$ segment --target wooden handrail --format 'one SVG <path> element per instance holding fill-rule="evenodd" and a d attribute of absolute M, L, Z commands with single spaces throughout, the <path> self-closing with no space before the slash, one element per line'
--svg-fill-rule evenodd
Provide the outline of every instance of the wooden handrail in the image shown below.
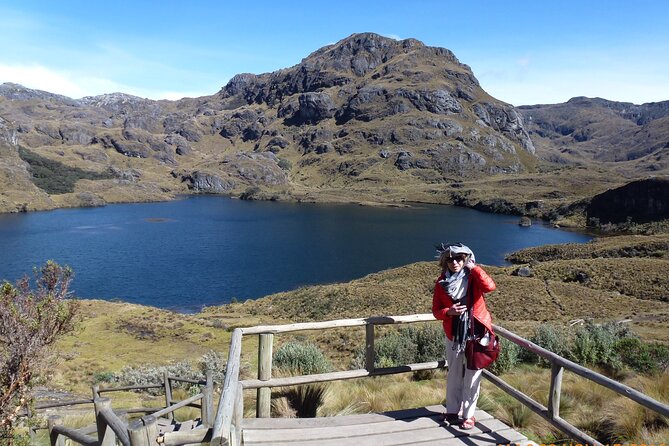
<path fill-rule="evenodd" d="M 235 329 L 232 337 L 224 386 L 215 421 L 211 444 L 215 446 L 224 445 L 239 446 L 239 434 L 235 435 L 240 423 L 236 401 L 241 397 L 241 389 L 261 389 L 281 386 L 300 385 L 386 374 L 400 373 L 418 370 L 428 370 L 444 367 L 446 361 L 438 361 L 379 369 L 374 369 L 374 325 L 396 324 L 435 321 L 433 315 L 428 313 L 400 316 L 379 316 L 375 317 L 252 327 Z M 259 374 L 258 379 L 239 381 L 239 374 L 242 336 L 246 335 L 269 335 L 308 330 L 318 330 L 347 327 L 366 326 L 366 348 L 365 369 L 335 372 L 291 377 L 271 378 L 271 356 L 267 367 L 269 349 L 263 342 L 259 342 L 259 363 L 263 365 L 263 372 Z M 653 399 L 644 394 L 553 353 L 499 326 L 494 325 L 495 332 L 512 342 L 549 360 L 552 366 L 549 400 L 549 408 L 544 406 L 511 386 L 487 370 L 483 371 L 483 376 L 504 391 L 541 416 L 558 429 L 576 439 L 588 444 L 602 446 L 599 442 L 558 416 L 563 370 L 567 369 L 587 379 L 604 386 L 664 416 L 669 416 L 669 406 Z M 268 336 L 264 340 L 273 338 Z"/>
<path fill-rule="evenodd" d="M 372 325 L 398 324 L 419 322 L 434 321 L 435 319 L 432 314 L 413 314 L 415 315 L 393 316 L 376 316 L 365 318 L 335 320 L 327 321 L 300 323 L 281 325 L 255 326 L 256 327 L 241 328 L 243 335 L 260 334 L 272 334 L 311 330 L 318 330 L 345 327 Z"/>
<path fill-rule="evenodd" d="M 381 376 L 385 375 L 437 369 L 446 367 L 446 360 L 441 360 L 393 367 L 381 368 L 377 368 L 370 372 L 366 369 L 360 369 L 319 374 L 274 378 L 264 381 L 256 379 L 249 379 L 240 381 L 244 389 L 256 389 L 262 387 L 279 387 L 301 385 L 352 379 L 373 376 Z"/>
<path fill-rule="evenodd" d="M 216 446 L 223 446 L 231 443 L 235 444 L 233 424 L 236 404 L 238 398 L 237 393 L 239 390 L 239 376 L 242 338 L 243 334 L 241 329 L 238 328 L 233 331 L 228 359 L 227 366 L 222 395 L 220 399 L 213 429 L 211 445 Z"/>

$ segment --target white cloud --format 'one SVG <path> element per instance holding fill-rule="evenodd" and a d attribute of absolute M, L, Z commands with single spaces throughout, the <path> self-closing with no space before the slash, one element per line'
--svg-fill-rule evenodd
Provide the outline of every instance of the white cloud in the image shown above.
<path fill-rule="evenodd" d="M 403 40 L 399 35 L 393 34 L 383 34 L 384 38 L 385 37 L 399 41 Z"/>
<path fill-rule="evenodd" d="M 20 84 L 28 88 L 41 90 L 74 98 L 80 98 L 86 96 L 93 96 L 107 93 L 120 92 L 151 99 L 179 99 L 185 97 L 196 97 L 211 93 L 204 93 L 192 91 L 157 91 L 139 88 L 122 84 L 113 80 L 78 72 L 55 70 L 38 64 L 28 65 L 8 65 L 0 64 L 0 83 L 9 82 Z"/>

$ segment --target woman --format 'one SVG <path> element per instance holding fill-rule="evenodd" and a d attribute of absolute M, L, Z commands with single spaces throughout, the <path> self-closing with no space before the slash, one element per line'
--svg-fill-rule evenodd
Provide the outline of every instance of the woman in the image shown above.
<path fill-rule="evenodd" d="M 482 268 L 475 264 L 475 256 L 469 247 L 459 244 L 442 245 L 438 248 L 440 252 L 439 263 L 442 269 L 442 273 L 437 280 L 434 289 L 432 311 L 436 319 L 443 321 L 443 326 L 446 336 L 446 356 L 448 367 L 445 420 L 451 425 L 458 424 L 463 429 L 472 429 L 476 421 L 474 415 L 480 387 L 481 370 L 470 370 L 466 368 L 465 347 L 467 339 L 471 334 L 470 321 L 473 322 L 475 336 L 481 336 L 493 333 L 491 316 L 487 309 L 483 294 L 495 290 L 496 286 L 493 280 Z"/>

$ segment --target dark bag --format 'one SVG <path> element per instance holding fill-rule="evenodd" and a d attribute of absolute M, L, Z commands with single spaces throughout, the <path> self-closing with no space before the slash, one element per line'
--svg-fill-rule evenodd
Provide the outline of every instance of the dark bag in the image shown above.
<path fill-rule="evenodd" d="M 490 336 L 490 341 L 488 345 L 484 346 L 479 343 L 479 339 L 468 340 L 465 349 L 465 353 L 467 365 L 467 369 L 474 370 L 478 370 L 486 368 L 496 360 L 499 354 L 500 348 L 499 339 L 497 335 Z"/>
<path fill-rule="evenodd" d="M 477 337 L 474 327 L 473 311 L 470 315 L 470 339 L 466 342 L 465 351 L 467 369 L 474 370 L 478 370 L 486 368 L 496 360 L 500 351 L 500 344 L 498 336 L 492 333 L 488 336 L 489 342 L 486 346 L 481 345 L 480 341 L 484 336 Z M 468 298 L 469 306 L 468 311 L 472 311 L 473 301 L 473 293 L 468 289 L 469 300 Z M 489 330 L 484 329 L 486 333 Z"/>

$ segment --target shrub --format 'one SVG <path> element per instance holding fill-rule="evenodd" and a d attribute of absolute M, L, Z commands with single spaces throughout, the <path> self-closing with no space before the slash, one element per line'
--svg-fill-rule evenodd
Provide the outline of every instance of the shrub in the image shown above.
<path fill-rule="evenodd" d="M 576 362 L 583 365 L 598 365 L 614 370 L 620 370 L 622 367 L 622 363 L 615 349 L 616 344 L 619 340 L 630 336 L 630 332 L 627 328 L 615 323 L 609 323 L 601 325 L 597 325 L 591 322 L 587 322 L 575 331 L 573 346 L 570 353 L 570 358 Z"/>
<path fill-rule="evenodd" d="M 14 285 L 4 282 L 0 284 L 0 438 L 3 444 L 11 445 L 22 437 L 15 432 L 16 419 L 20 410 L 32 402 L 32 387 L 40 374 L 47 367 L 50 349 L 60 336 L 72 330 L 77 309 L 76 301 L 67 300 L 70 296 L 69 289 L 72 273 L 69 268 L 64 268 L 50 260 L 42 268 L 35 270 L 36 288 L 32 287 L 30 279 L 26 276 Z"/>
<path fill-rule="evenodd" d="M 663 372 L 669 364 L 669 348 L 661 344 L 652 344 L 646 343 L 637 338 L 627 337 L 617 341 L 614 348 L 623 363 L 637 372 L 647 374 L 653 374 L 659 372 Z"/>
<path fill-rule="evenodd" d="M 294 373 L 307 375 L 327 372 L 332 369 L 331 365 L 320 349 L 315 345 L 311 343 L 289 342 L 282 345 L 274 354 L 273 360 L 276 367 L 288 370 Z"/>
<path fill-rule="evenodd" d="M 375 367 L 383 368 L 413 363 L 418 355 L 418 347 L 410 337 L 405 335 L 401 330 L 396 332 L 389 333 L 379 338 L 375 343 Z"/>
<path fill-rule="evenodd" d="M 374 367 L 381 368 L 439 360 L 444 358 L 444 334 L 442 329 L 435 325 L 426 325 L 419 328 L 413 326 L 403 327 L 398 330 L 380 336 L 375 342 L 375 356 Z M 365 353 L 363 349 L 358 351 L 352 363 L 353 368 L 364 368 Z M 434 370 L 414 372 L 413 377 L 418 380 L 430 378 L 434 375 Z"/>
<path fill-rule="evenodd" d="M 565 358 L 569 353 L 568 341 L 569 337 L 564 330 L 549 324 L 543 324 L 538 327 L 534 336 L 530 338 L 531 341 L 545 349 Z M 550 367 L 550 361 L 542 357 L 527 350 L 521 351 L 521 358 L 525 361 L 535 363 L 543 367 Z"/>
<path fill-rule="evenodd" d="M 206 376 L 206 370 L 211 368 L 213 381 L 221 385 L 224 380 L 226 367 L 225 362 L 221 354 L 210 350 L 202 356 L 200 360 L 194 365 L 189 361 L 178 362 L 174 364 L 157 366 L 145 365 L 136 367 L 126 366 L 116 373 L 104 372 L 94 375 L 94 382 L 104 382 L 114 386 L 121 386 L 162 385 L 165 373 L 174 377 L 195 380 L 204 380 Z M 189 388 L 191 384 L 172 381 L 172 387 L 177 388 Z M 149 394 L 157 395 L 163 392 L 162 388 L 148 389 Z"/>
<path fill-rule="evenodd" d="M 292 164 L 288 159 L 282 158 L 278 160 L 278 166 L 283 170 L 290 170 L 292 166 Z"/>
<path fill-rule="evenodd" d="M 492 365 L 487 368 L 495 375 L 501 375 L 513 369 L 520 361 L 521 347 L 512 342 L 500 337 L 500 352 L 498 358 Z"/>
<path fill-rule="evenodd" d="M 325 373 L 333 369 L 331 365 L 320 349 L 315 345 L 311 343 L 289 342 L 280 347 L 274 354 L 273 361 L 277 368 L 282 369 L 298 374 L 312 374 Z M 298 417 L 303 418 L 315 417 L 318 409 L 323 403 L 327 387 L 323 384 L 310 384 L 290 389 L 285 393 L 288 403 Z"/>
<path fill-rule="evenodd" d="M 113 380 L 114 378 L 114 373 L 110 371 L 106 371 L 102 372 L 94 373 L 93 378 L 93 383 L 96 384 L 103 382 L 109 382 Z"/>

